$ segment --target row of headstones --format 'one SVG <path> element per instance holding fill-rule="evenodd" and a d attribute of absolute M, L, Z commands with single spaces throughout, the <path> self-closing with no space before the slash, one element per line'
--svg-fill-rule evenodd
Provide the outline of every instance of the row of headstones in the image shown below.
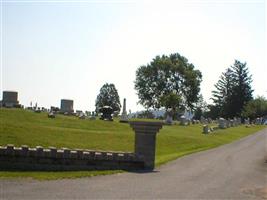
<path fill-rule="evenodd" d="M 241 125 L 241 118 L 235 118 L 228 120 L 227 120 L 223 118 L 219 118 L 218 123 L 218 127 L 211 127 L 210 129 L 208 124 L 203 125 L 203 133 L 206 134 L 207 134 L 214 131 L 218 129 L 225 129 L 231 127 L 233 127 Z"/>
<path fill-rule="evenodd" d="M 102 120 L 109 121 L 113 121 L 112 112 L 113 114 L 113 109 L 109 106 L 105 106 L 100 109 L 101 114 L 100 119 Z M 82 111 L 78 111 L 77 110 L 76 115 L 79 119 L 86 119 L 95 120 L 96 118 L 95 112 L 91 112 L 93 113 L 86 111 L 84 114 Z M 128 122 L 128 117 L 126 109 L 126 99 L 124 98 L 123 106 L 123 110 L 122 114 L 120 118 L 120 122 Z M 55 118 L 55 112 L 51 111 L 48 113 L 48 117 L 51 118 Z M 66 115 L 68 114 L 67 112 Z"/>
<path fill-rule="evenodd" d="M 221 118 L 218 120 L 219 126 L 219 128 L 223 129 L 236 126 L 241 125 L 241 118 L 236 118 L 228 120 L 224 119 L 225 118 Z"/>
<path fill-rule="evenodd" d="M 192 124 L 190 123 L 195 124 L 209 124 L 215 122 L 212 119 L 208 118 L 209 119 L 202 118 L 199 120 L 191 119 L 191 120 L 187 118 L 183 115 L 180 118 L 180 122 L 179 124 L 183 126 L 186 126 Z M 173 121 L 171 116 L 167 114 L 167 116 L 165 122 L 165 123 L 170 125 L 173 124 Z"/>
<path fill-rule="evenodd" d="M 258 125 L 262 125 L 264 122 L 264 118 L 262 117 L 258 118 L 257 117 L 254 121 L 255 124 Z"/>

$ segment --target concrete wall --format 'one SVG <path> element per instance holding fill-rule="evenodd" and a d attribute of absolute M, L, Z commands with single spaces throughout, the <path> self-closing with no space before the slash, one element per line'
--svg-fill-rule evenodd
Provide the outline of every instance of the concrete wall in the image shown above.
<path fill-rule="evenodd" d="M 68 170 L 96 170 L 119 169 L 131 170 L 138 169 L 144 169 L 144 163 L 143 158 L 133 153 L 112 152 L 81 150 L 72 150 L 64 148 L 62 149 L 57 149 L 52 147 L 48 149 L 45 149 L 41 147 L 31 148 L 26 146 L 18 147 L 14 147 L 13 145 L 9 145 L 4 147 L 0 147 L 0 170 L 45 170 L 49 171 Z"/>
<path fill-rule="evenodd" d="M 4 147 L 0 147 L 0 170 L 49 170 L 47 171 L 56 170 L 94 170 L 117 169 L 133 170 L 140 169 L 153 170 L 155 162 L 156 138 L 156 134 L 162 127 L 162 122 L 145 122 L 135 121 L 129 123 L 135 132 L 135 153 L 119 152 L 107 152 L 101 151 L 79 150 L 72 150 L 65 148 L 61 149 L 57 149 L 53 147 L 46 149 L 40 146 L 33 148 L 29 148 L 28 146 L 14 147 L 14 145 L 8 145 Z"/>

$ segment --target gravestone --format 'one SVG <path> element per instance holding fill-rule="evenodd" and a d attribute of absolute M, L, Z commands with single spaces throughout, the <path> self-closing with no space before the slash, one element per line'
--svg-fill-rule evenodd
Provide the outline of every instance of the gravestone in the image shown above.
<path fill-rule="evenodd" d="M 249 125 L 250 123 L 250 119 L 248 118 L 246 119 L 245 120 L 245 125 Z"/>
<path fill-rule="evenodd" d="M 167 109 L 166 111 L 166 115 L 165 124 L 172 125 L 173 123 L 172 114 L 172 110 L 171 109 Z"/>
<path fill-rule="evenodd" d="M 85 111 L 86 116 L 89 117 L 91 116 L 91 112 L 89 111 Z"/>
<path fill-rule="evenodd" d="M 126 98 L 124 98 L 123 105 L 123 110 L 120 120 L 120 122 L 124 123 L 128 123 L 128 118 L 126 108 Z"/>
<path fill-rule="evenodd" d="M 85 113 L 80 113 L 78 117 L 80 118 L 78 119 L 85 119 L 87 117 L 83 114 Z"/>
<path fill-rule="evenodd" d="M 209 129 L 208 125 L 203 125 L 203 134 L 208 134 L 210 132 Z"/>
<path fill-rule="evenodd" d="M 223 118 L 219 118 L 218 123 L 219 121 L 219 128 L 223 129 L 227 128 L 226 124 L 226 120 Z"/>
<path fill-rule="evenodd" d="M 187 125 L 187 120 L 183 114 L 180 118 L 180 125 L 184 125 L 182 126 Z"/>
<path fill-rule="evenodd" d="M 96 119 L 95 114 L 95 112 L 93 110 L 92 113 L 90 117 L 88 118 L 91 120 L 95 120 Z"/>
<path fill-rule="evenodd" d="M 226 128 L 229 128 L 230 126 L 230 120 L 228 119 L 229 120 L 225 120 L 226 124 Z"/>
<path fill-rule="evenodd" d="M 55 115 L 53 111 L 48 113 L 48 118 L 55 118 Z"/>
<path fill-rule="evenodd" d="M 187 125 L 190 125 L 191 124 L 191 120 L 189 119 L 187 119 Z"/>
<path fill-rule="evenodd" d="M 230 127 L 234 127 L 234 120 L 230 119 L 232 120 L 229 120 L 229 125 Z"/>
<path fill-rule="evenodd" d="M 112 107 L 108 106 L 103 106 L 103 107 L 99 109 L 99 110 L 101 114 L 101 115 L 100 119 L 106 121 L 113 121 L 113 116 L 112 118 L 113 111 Z"/>

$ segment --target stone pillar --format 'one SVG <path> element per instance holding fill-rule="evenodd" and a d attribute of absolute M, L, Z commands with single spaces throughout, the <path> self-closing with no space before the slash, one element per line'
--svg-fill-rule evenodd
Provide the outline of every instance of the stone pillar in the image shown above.
<path fill-rule="evenodd" d="M 126 122 L 127 124 L 128 120 L 126 108 L 126 100 L 124 97 L 123 106 L 123 111 L 121 117 L 120 122 Z"/>
<path fill-rule="evenodd" d="M 139 155 L 144 157 L 144 165 L 145 169 L 152 170 L 154 169 L 155 159 L 156 138 L 156 135 L 160 128 L 161 129 L 163 124 L 160 122 L 151 122 L 135 121 L 131 121 L 133 122 L 129 122 L 131 127 L 132 127 L 135 132 L 135 154 Z"/>

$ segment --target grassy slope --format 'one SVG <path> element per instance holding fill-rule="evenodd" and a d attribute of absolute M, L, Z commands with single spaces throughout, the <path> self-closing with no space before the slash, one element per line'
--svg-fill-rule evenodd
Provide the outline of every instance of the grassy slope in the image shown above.
<path fill-rule="evenodd" d="M 134 134 L 128 124 L 120 123 L 117 121 L 112 122 L 81 120 L 75 117 L 70 117 L 59 115 L 54 119 L 49 119 L 45 113 L 35 113 L 28 111 L 13 109 L 0 109 L 0 145 L 13 144 L 17 146 L 25 144 L 34 147 L 40 145 L 44 147 L 54 146 L 59 148 L 62 147 L 101 150 L 126 151 L 133 151 L 134 141 Z M 255 126 L 248 129 L 243 126 L 231 128 L 224 130 L 219 130 L 214 134 L 205 135 L 201 134 L 202 130 L 201 125 L 193 125 L 186 127 L 176 125 L 171 126 L 164 126 L 158 135 L 157 140 L 156 165 L 159 165 L 183 155 L 215 147 L 233 141 L 262 129 L 267 126 Z M 33 177 L 41 179 L 47 179 L 75 177 L 90 176 L 94 175 L 115 173 L 111 171 L 93 172 L 85 172 L 0 172 L 0 177 Z"/>

